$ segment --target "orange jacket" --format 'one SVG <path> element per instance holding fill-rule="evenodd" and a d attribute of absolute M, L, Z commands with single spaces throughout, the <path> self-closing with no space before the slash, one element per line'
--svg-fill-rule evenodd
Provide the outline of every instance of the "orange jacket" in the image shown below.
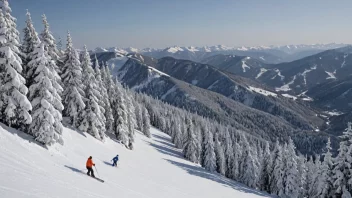
<path fill-rule="evenodd" d="M 92 160 L 93 159 L 88 158 L 87 162 L 86 163 L 86 167 L 90 167 L 90 168 L 95 165 Z"/>

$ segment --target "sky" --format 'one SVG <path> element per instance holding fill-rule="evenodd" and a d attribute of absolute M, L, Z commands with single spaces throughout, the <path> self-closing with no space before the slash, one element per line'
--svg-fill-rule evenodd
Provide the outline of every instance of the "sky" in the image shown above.
<path fill-rule="evenodd" d="M 328 0 L 230 0 L 8 0 L 13 11 L 12 15 L 18 19 L 18 29 L 22 32 L 26 18 L 26 8 L 30 11 L 33 21 L 38 32 L 42 31 L 41 15 L 46 14 L 55 38 L 61 37 L 65 44 L 67 31 L 70 31 L 75 47 L 80 48 L 86 44 L 90 50 L 96 47 L 132 47 L 143 48 L 147 47 L 160 48 L 177 45 L 182 46 L 203 46 L 207 45 L 246 46 L 273 45 L 326 43 L 352 43 L 352 27 L 351 23 L 352 15 L 352 0 L 347 0 L 332 1 Z"/>

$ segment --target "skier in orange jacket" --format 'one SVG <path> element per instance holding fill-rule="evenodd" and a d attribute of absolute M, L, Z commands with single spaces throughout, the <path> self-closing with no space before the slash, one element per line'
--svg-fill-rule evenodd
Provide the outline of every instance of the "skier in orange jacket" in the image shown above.
<path fill-rule="evenodd" d="M 94 174 L 94 170 L 93 172 L 92 166 L 96 166 L 95 165 L 92 160 L 92 156 L 90 156 L 87 161 L 86 163 L 86 167 L 88 170 L 87 175 L 90 176 L 95 177 Z"/>

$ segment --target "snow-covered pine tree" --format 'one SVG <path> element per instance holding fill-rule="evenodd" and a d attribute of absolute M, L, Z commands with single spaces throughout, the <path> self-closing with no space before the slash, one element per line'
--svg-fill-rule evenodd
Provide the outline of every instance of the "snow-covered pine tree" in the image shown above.
<path fill-rule="evenodd" d="M 350 188 L 350 181 L 352 181 L 351 174 L 351 166 L 352 162 L 351 153 L 352 131 L 351 123 L 348 123 L 348 127 L 347 129 L 340 138 L 341 138 L 338 156 L 334 159 L 333 176 L 333 185 L 334 187 L 332 193 L 334 196 L 341 197 L 350 197 L 351 195 Z"/>
<path fill-rule="evenodd" d="M 51 103 L 56 111 L 52 113 L 55 121 L 54 126 L 56 133 L 61 134 L 63 130 L 62 121 L 62 112 L 64 108 L 62 103 L 61 94 L 63 90 L 60 84 L 61 78 L 58 74 L 56 70 L 56 61 L 51 59 L 51 56 L 49 55 L 47 45 L 43 42 L 40 44 L 38 44 L 34 51 L 29 54 L 28 55 L 30 62 L 27 63 L 28 68 L 30 68 L 32 76 L 28 76 L 28 79 L 31 79 L 30 86 L 38 83 L 37 79 L 37 74 L 35 73 L 37 69 L 40 65 L 45 64 L 45 67 L 49 70 L 49 74 L 47 76 L 51 82 L 51 86 L 53 90 L 51 92 L 52 97 L 51 99 Z M 41 49 L 41 45 L 43 45 L 43 49 Z"/>
<path fill-rule="evenodd" d="M 28 10 L 27 9 L 26 17 L 27 15 L 26 26 L 23 31 L 24 33 L 23 42 L 21 46 L 23 65 L 23 73 L 25 77 L 27 82 L 26 81 L 27 86 L 31 85 L 33 79 L 32 78 L 35 68 L 30 68 L 27 64 L 33 59 L 31 55 L 34 51 L 34 50 L 40 43 L 40 41 L 37 33 L 33 25 L 32 21 L 31 16 Z"/>
<path fill-rule="evenodd" d="M 201 150 L 202 152 L 202 147 L 203 141 L 202 132 L 201 132 L 198 120 L 195 120 L 195 118 L 193 118 L 194 128 L 194 133 L 196 137 L 196 145 L 197 145 L 196 149 L 196 153 L 197 161 L 196 163 L 201 163 L 201 158 L 203 158 L 202 154 Z"/>
<path fill-rule="evenodd" d="M 128 141 L 129 141 L 128 145 L 129 149 L 133 150 L 133 145 L 134 141 L 135 131 L 134 131 L 136 123 L 134 106 L 132 101 L 133 99 L 131 94 L 130 96 L 130 93 L 125 90 L 124 89 L 125 94 L 123 95 L 126 97 L 125 102 L 126 100 L 127 110 L 127 115 L 128 133 Z"/>
<path fill-rule="evenodd" d="M 99 105 L 99 101 L 102 97 L 99 92 L 97 82 L 94 71 L 92 67 L 90 56 L 85 45 L 84 49 L 84 53 L 82 61 L 82 72 L 83 82 L 85 93 L 86 102 L 85 103 L 85 108 L 82 112 L 80 116 L 80 124 L 79 128 L 84 131 L 85 131 L 93 136 L 98 139 L 103 140 L 105 139 L 105 117 L 101 111 L 102 107 Z"/>
<path fill-rule="evenodd" d="M 298 182 L 299 182 L 297 164 L 297 157 L 295 153 L 295 147 L 292 139 L 290 137 L 288 144 L 284 153 L 285 162 L 284 167 L 284 175 L 283 180 L 285 188 L 284 190 L 284 194 L 286 197 L 297 198 L 298 196 L 299 191 L 299 187 Z"/>
<path fill-rule="evenodd" d="M 214 139 L 215 145 L 216 162 L 217 172 L 218 172 L 222 175 L 225 175 L 225 157 L 224 151 L 220 141 L 219 140 L 219 135 L 217 132 L 215 135 L 215 141 Z"/>
<path fill-rule="evenodd" d="M 88 84 L 85 88 L 86 97 L 85 108 L 81 113 L 80 117 L 81 117 L 79 129 L 86 132 L 90 134 L 94 137 L 100 140 L 105 140 L 105 135 L 100 131 L 104 131 L 103 125 L 100 121 L 99 117 L 100 111 L 100 107 L 97 102 L 97 98 L 95 96 L 94 91 L 97 91 L 93 88 L 93 84 Z"/>
<path fill-rule="evenodd" d="M 328 139 L 325 150 L 324 156 L 324 160 L 322 163 L 320 171 L 319 169 L 318 177 L 317 196 L 320 197 L 328 197 L 332 195 L 328 194 L 332 191 L 333 184 L 332 183 L 332 174 L 333 162 L 331 150 L 332 149 L 331 146 L 330 138 L 328 138 Z"/>
<path fill-rule="evenodd" d="M 72 125 L 79 128 L 79 115 L 81 111 L 85 108 L 84 99 L 84 95 L 82 81 L 82 69 L 80 65 L 79 57 L 77 52 L 73 46 L 71 37 L 69 32 L 67 38 L 67 44 L 63 60 L 64 63 L 61 76 L 64 89 L 62 96 L 62 99 L 64 107 L 63 115 L 69 117 Z"/>
<path fill-rule="evenodd" d="M 18 32 L 16 29 L 15 19 L 10 14 L 11 11 L 6 0 L 2 0 L 2 10 L 0 10 L 0 117 L 1 121 L 10 126 L 24 129 L 24 126 L 29 124 L 33 121 L 29 111 L 33 109 L 30 103 L 26 96 L 28 89 L 25 84 L 25 79 L 21 75 L 22 71 L 22 61 L 19 55 L 20 53 L 18 48 L 19 44 Z"/>
<path fill-rule="evenodd" d="M 241 147 L 239 142 L 238 141 L 234 141 L 234 156 L 232 168 L 232 175 L 233 173 L 232 179 L 237 180 L 235 181 L 240 181 L 240 167 L 242 156 L 242 147 Z"/>
<path fill-rule="evenodd" d="M 59 55 L 60 53 L 58 49 L 57 50 L 57 45 L 54 37 L 50 31 L 50 27 L 45 14 L 42 15 L 42 20 L 44 27 L 44 29 L 42 33 L 41 34 L 41 39 L 45 46 L 48 50 L 48 53 L 51 58 L 55 63 L 55 67 L 56 73 L 61 74 L 61 71 L 59 67 L 58 66 L 60 63 L 61 65 L 63 64 L 58 62 L 60 61 Z"/>
<path fill-rule="evenodd" d="M 209 129 L 206 123 L 204 127 L 205 143 L 204 141 L 205 146 L 204 165 L 205 169 L 211 172 L 212 172 L 216 171 L 216 159 L 214 145 L 213 135 L 211 131 Z"/>
<path fill-rule="evenodd" d="M 270 149 L 270 146 L 268 141 L 265 142 L 265 147 L 263 157 L 262 172 L 260 184 L 261 188 L 261 190 L 271 193 L 270 190 L 270 185 L 272 169 L 273 168 L 272 166 L 273 162 L 272 161 L 272 157 Z"/>
<path fill-rule="evenodd" d="M 319 162 L 319 158 L 316 158 L 315 161 L 311 155 L 309 158 L 309 159 L 306 164 L 307 168 L 306 181 L 306 187 L 305 187 L 307 192 L 306 196 L 311 197 L 315 197 L 316 194 L 318 177 L 317 172 L 318 174 L 317 163 Z"/>
<path fill-rule="evenodd" d="M 233 174 L 232 175 L 233 158 L 234 154 L 233 153 L 233 147 L 228 127 L 225 127 L 224 132 L 224 151 L 225 155 L 226 171 L 225 175 L 230 178 Z"/>
<path fill-rule="evenodd" d="M 281 195 L 283 194 L 284 190 L 284 185 L 283 180 L 284 170 L 283 172 L 284 167 L 283 160 L 283 156 L 282 147 L 280 146 L 278 141 L 276 141 L 273 154 L 273 169 L 271 175 L 272 176 L 270 184 L 271 185 L 270 190 L 272 194 Z"/>
<path fill-rule="evenodd" d="M 243 172 L 241 176 L 241 181 L 248 186 L 252 188 L 256 188 L 257 186 L 258 177 L 258 173 L 257 158 L 256 153 L 252 151 L 254 151 L 255 150 L 251 148 L 247 139 L 244 135 L 243 137 L 243 141 L 242 139 L 243 147 L 242 164 L 241 164 Z"/>
<path fill-rule="evenodd" d="M 136 129 L 140 131 L 142 131 L 143 125 L 143 121 L 142 108 L 141 104 L 140 104 L 135 100 L 133 100 L 135 109 L 136 121 Z"/>
<path fill-rule="evenodd" d="M 151 137 L 150 128 L 150 120 L 148 112 L 148 111 L 143 105 L 142 110 L 142 130 L 143 134 L 150 138 Z"/>
<path fill-rule="evenodd" d="M 56 95 L 58 95 L 57 90 L 52 84 L 52 80 L 55 78 L 51 68 L 53 64 L 51 59 L 46 50 L 43 43 L 36 48 L 32 54 L 33 59 L 27 64 L 34 67 L 31 68 L 35 68 L 33 75 L 33 82 L 29 89 L 29 98 L 33 107 L 32 114 L 33 121 L 30 126 L 30 131 L 37 141 L 47 145 L 50 145 L 56 142 L 63 143 L 61 136 L 62 132 L 61 116 L 61 112 L 54 107 L 64 108 L 63 106 L 59 107 L 62 101 L 57 101 Z"/>
<path fill-rule="evenodd" d="M 299 196 L 301 198 L 305 198 L 307 194 L 307 189 L 305 188 L 307 185 L 307 180 L 306 182 L 307 176 L 307 168 L 306 164 L 307 162 L 306 157 L 302 156 L 299 156 L 298 159 L 298 164 L 299 180 L 299 189 L 300 187 Z"/>
<path fill-rule="evenodd" d="M 176 148 L 181 149 L 183 148 L 183 138 L 184 134 L 183 136 L 180 120 L 182 119 L 178 118 L 175 118 L 174 133 L 175 133 L 174 136 L 174 141 Z"/>
<path fill-rule="evenodd" d="M 111 106 L 113 111 L 114 122 L 114 126 L 113 127 L 116 138 L 118 140 L 128 148 L 128 131 L 127 114 L 127 110 L 125 102 L 125 96 L 123 96 L 122 86 L 117 82 L 115 83 L 114 89 L 111 94 L 112 94 L 111 99 L 110 97 L 111 102 Z"/>
<path fill-rule="evenodd" d="M 184 157 L 194 163 L 198 162 L 196 161 L 198 160 L 196 155 L 197 151 L 196 152 L 197 146 L 197 140 L 193 130 L 193 125 L 192 120 L 189 115 L 186 118 L 186 124 L 187 128 L 185 136 L 185 144 L 183 150 Z"/>

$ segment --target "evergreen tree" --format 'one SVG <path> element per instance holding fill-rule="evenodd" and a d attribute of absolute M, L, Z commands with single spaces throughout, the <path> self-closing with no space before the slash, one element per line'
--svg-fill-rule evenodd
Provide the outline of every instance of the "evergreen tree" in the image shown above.
<path fill-rule="evenodd" d="M 142 108 L 141 104 L 138 103 L 134 100 L 135 113 L 136 117 L 136 129 L 140 131 L 142 131 L 143 127 L 143 121 Z"/>
<path fill-rule="evenodd" d="M 67 39 L 67 44 L 64 56 L 64 63 L 61 76 L 64 87 L 63 95 L 62 96 L 64 108 L 63 115 L 69 117 L 72 125 L 77 127 L 80 125 L 79 120 L 79 115 L 85 107 L 84 100 L 84 95 L 82 81 L 82 69 L 80 65 L 81 64 L 79 60 L 77 52 L 73 46 L 71 37 L 68 32 Z"/>
<path fill-rule="evenodd" d="M 27 81 L 27 86 L 31 84 L 33 79 L 32 79 L 35 68 L 31 68 L 31 67 L 27 65 L 33 59 L 31 56 L 33 53 L 36 47 L 40 44 L 40 39 L 39 41 L 38 35 L 33 25 L 32 21 L 31 16 L 28 10 L 27 11 L 26 16 L 27 14 L 26 26 L 23 31 L 24 33 L 23 42 L 21 46 L 23 65 L 23 73 Z"/>
<path fill-rule="evenodd" d="M 118 140 L 127 147 L 128 147 L 128 132 L 127 113 L 127 109 L 125 103 L 125 98 L 122 91 L 122 86 L 118 85 L 118 83 L 117 81 L 116 84 L 112 93 L 111 101 L 111 105 L 113 112 L 114 121 L 114 125 L 113 127 L 115 135 L 117 139 Z"/>
<path fill-rule="evenodd" d="M 150 138 L 151 137 L 150 130 L 150 120 L 149 116 L 148 111 L 145 107 L 142 107 L 142 130 L 143 134 Z"/>
<path fill-rule="evenodd" d="M 85 88 L 86 97 L 85 108 L 82 112 L 80 116 L 80 120 L 81 122 L 79 128 L 84 131 L 92 135 L 96 138 L 101 140 L 105 140 L 105 127 L 104 123 L 105 119 L 101 111 L 102 107 L 99 105 L 99 101 L 102 97 L 97 87 L 98 87 L 91 61 L 88 51 L 86 47 L 84 47 L 85 51 L 83 57 L 82 63 L 82 67 L 83 73 L 82 72 L 83 80 L 83 84 Z"/>
<path fill-rule="evenodd" d="M 322 164 L 321 169 L 319 169 L 318 177 L 317 196 L 318 197 L 323 197 L 323 198 L 331 196 L 329 194 L 332 190 L 333 185 L 332 182 L 332 171 L 333 165 L 331 149 L 332 149 L 331 146 L 330 137 L 326 145 L 326 151 L 324 154 L 324 160 Z"/>
<path fill-rule="evenodd" d="M 237 181 L 240 181 L 240 167 L 242 156 L 242 147 L 241 147 L 239 142 L 235 141 L 234 150 L 234 158 L 232 168 L 232 174 L 234 175 L 231 177 Z"/>
<path fill-rule="evenodd" d="M 273 170 L 271 175 L 272 177 L 270 184 L 271 186 L 271 190 L 270 190 L 272 194 L 281 195 L 283 194 L 284 187 L 283 178 L 284 171 L 282 170 L 284 169 L 283 164 L 283 158 L 282 147 L 280 146 L 278 141 L 276 141 L 276 142 L 273 154 Z"/>
<path fill-rule="evenodd" d="M 216 132 L 215 137 L 215 151 L 216 157 L 217 173 L 218 171 L 221 175 L 225 175 L 225 156 L 223 148 L 219 140 L 218 134 Z"/>
<path fill-rule="evenodd" d="M 196 151 L 197 147 L 197 142 L 196 137 L 193 130 L 193 124 L 191 118 L 188 117 L 190 116 L 187 116 L 186 121 L 187 128 L 186 133 L 185 144 L 183 149 L 184 157 L 192 162 L 196 163 L 197 161 Z"/>
<path fill-rule="evenodd" d="M 182 132 L 182 128 L 180 123 L 180 119 L 179 118 L 175 118 L 176 122 L 175 120 L 174 131 L 175 135 L 174 136 L 174 141 L 176 148 L 181 149 L 183 148 L 183 136 L 184 136 Z"/>
<path fill-rule="evenodd" d="M 270 190 L 270 185 L 272 169 L 272 155 L 271 155 L 269 142 L 266 141 L 265 144 L 264 154 L 263 158 L 262 171 L 261 170 L 262 174 L 260 184 L 262 187 L 261 189 L 269 193 L 271 193 Z"/>
<path fill-rule="evenodd" d="M 232 175 L 233 156 L 233 146 L 231 140 L 230 134 L 229 133 L 229 129 L 226 127 L 224 130 L 224 151 L 225 155 L 226 171 L 225 173 L 226 177 L 231 177 Z"/>
<path fill-rule="evenodd" d="M 292 139 L 290 137 L 288 145 L 285 151 L 285 156 L 283 157 L 287 160 L 285 160 L 284 169 L 283 181 L 285 186 L 284 193 L 287 197 L 291 197 L 293 198 L 298 197 L 299 189 L 298 183 L 299 179 L 298 176 L 297 161 L 297 157 L 295 153 L 295 147 Z"/>
<path fill-rule="evenodd" d="M 341 138 L 340 146 L 338 150 L 339 151 L 338 155 L 335 159 L 334 161 L 333 174 L 333 187 L 334 185 L 333 194 L 336 196 L 342 196 L 340 197 L 347 196 L 345 197 L 351 196 L 350 193 L 350 187 L 349 189 L 351 178 L 351 165 L 352 163 L 351 152 L 352 132 L 351 123 L 348 124 L 348 129 L 344 132 Z"/>
<path fill-rule="evenodd" d="M 257 161 L 256 163 L 257 158 L 256 153 L 252 152 L 255 150 L 253 149 L 251 149 L 246 137 L 244 135 L 243 137 L 243 147 L 242 164 L 241 164 L 243 172 L 241 177 L 241 181 L 248 186 L 252 188 L 256 188 L 257 186 L 258 172 Z"/>
<path fill-rule="evenodd" d="M 32 118 L 29 112 L 33 108 L 26 96 L 28 89 L 25 84 L 25 79 L 20 75 L 23 71 L 22 66 L 19 49 L 18 50 L 19 42 L 18 32 L 16 29 L 15 19 L 10 14 L 11 10 L 6 0 L 2 0 L 2 10 L 0 10 L 0 117 L 1 121 L 8 125 L 16 128 L 20 127 L 24 129 L 24 127 L 32 122 Z"/>
<path fill-rule="evenodd" d="M 205 126 L 205 147 L 204 165 L 204 166 L 207 171 L 214 172 L 216 169 L 216 159 L 214 147 L 213 135 L 208 128 L 206 124 Z"/>
<path fill-rule="evenodd" d="M 129 149 L 133 150 L 133 146 L 135 133 L 134 129 L 136 124 L 135 113 L 134 106 L 132 102 L 132 96 L 125 92 L 126 101 L 127 109 L 127 115 L 128 133 L 128 141 L 129 141 L 128 145 Z"/>
<path fill-rule="evenodd" d="M 55 106 L 62 110 L 63 106 L 62 107 L 61 101 L 58 101 L 56 96 L 58 95 L 57 90 L 53 85 L 52 82 L 55 77 L 55 73 L 54 75 L 51 68 L 53 64 L 51 59 L 45 50 L 44 44 L 40 44 L 35 50 L 32 55 L 33 59 L 27 64 L 32 66 L 36 65 L 33 78 L 34 80 L 32 84 L 29 89 L 29 97 L 31 101 L 33 107 L 32 114 L 33 121 L 30 126 L 30 133 L 34 136 L 36 140 L 44 144 L 50 145 L 56 142 L 63 143 L 61 136 L 63 127 L 61 123 L 62 118 L 60 110 L 56 109 Z"/>
<path fill-rule="evenodd" d="M 58 62 L 60 61 L 59 55 L 60 53 L 57 47 L 57 45 L 55 39 L 50 31 L 50 27 L 46 17 L 46 15 L 42 15 L 42 19 L 44 27 L 44 29 L 42 33 L 41 34 L 41 39 L 45 46 L 48 50 L 48 53 L 51 58 L 55 63 L 55 67 L 56 73 L 61 74 L 61 72 L 58 66 L 58 65 L 62 64 L 61 65 L 63 64 Z"/>
<path fill-rule="evenodd" d="M 300 187 L 299 195 L 300 193 L 299 197 L 302 198 L 306 197 L 306 196 L 308 192 L 306 188 L 305 188 L 307 185 L 307 169 L 306 162 L 307 164 L 306 157 L 300 156 L 298 158 L 298 164 L 299 180 L 299 189 Z"/>

